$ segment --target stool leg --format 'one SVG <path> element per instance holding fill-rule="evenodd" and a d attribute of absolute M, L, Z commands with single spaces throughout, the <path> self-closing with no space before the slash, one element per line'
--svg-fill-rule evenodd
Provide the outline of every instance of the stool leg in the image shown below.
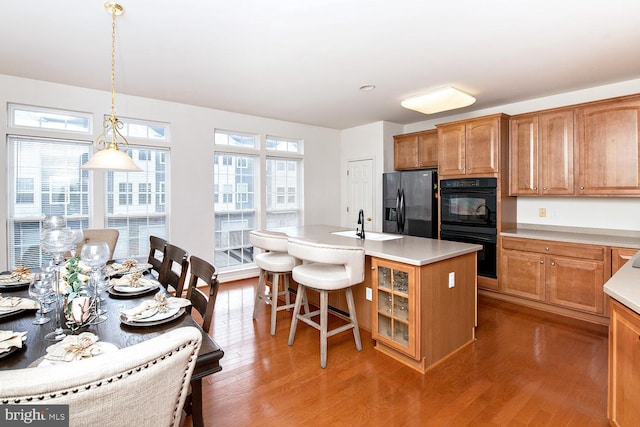
<path fill-rule="evenodd" d="M 321 368 L 325 368 L 327 363 L 327 350 L 328 308 L 328 291 L 322 289 L 320 292 L 320 356 L 321 360 L 320 362 Z"/>
<path fill-rule="evenodd" d="M 271 327 L 270 332 L 272 336 L 275 335 L 276 329 L 276 319 L 278 299 L 279 285 L 279 279 L 280 273 L 273 273 L 273 280 L 271 292 Z"/>
<path fill-rule="evenodd" d="M 290 346 L 293 344 L 298 320 L 298 316 L 302 303 L 303 297 L 306 301 L 306 297 L 304 295 L 307 289 L 301 284 L 299 284 L 298 287 L 296 298 L 289 335 L 288 344 Z"/>
<path fill-rule="evenodd" d="M 261 269 L 259 269 L 259 281 L 257 286 L 255 299 L 254 302 L 253 319 L 255 320 L 256 319 L 256 315 L 258 303 L 261 297 L 264 293 L 264 278 L 265 272 Z"/>
<path fill-rule="evenodd" d="M 285 273 L 284 275 L 285 281 L 284 279 L 285 303 L 286 305 L 290 305 L 290 295 L 289 288 L 290 284 L 289 279 L 290 273 Z"/>
<path fill-rule="evenodd" d="M 356 345 L 357 350 L 361 352 L 362 348 L 358 325 L 353 296 L 352 290 L 350 287 L 345 289 L 346 298 L 349 311 L 349 315 L 350 319 L 353 324 L 353 332 L 354 338 Z"/>

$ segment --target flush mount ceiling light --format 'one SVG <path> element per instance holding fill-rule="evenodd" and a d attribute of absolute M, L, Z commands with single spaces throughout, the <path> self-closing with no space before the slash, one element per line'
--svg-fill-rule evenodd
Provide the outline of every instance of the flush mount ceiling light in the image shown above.
<path fill-rule="evenodd" d="M 426 114 L 432 114 L 464 107 L 471 105 L 477 100 L 475 98 L 452 87 L 447 87 L 427 94 L 406 99 L 400 104 L 405 108 L 420 112 Z"/>
<path fill-rule="evenodd" d="M 125 125 L 115 116 L 115 64 L 116 16 L 121 16 L 124 12 L 124 8 L 120 5 L 116 3 L 106 2 L 103 7 L 112 15 L 111 82 L 111 115 L 105 119 L 103 124 L 104 130 L 95 141 L 94 144 L 98 151 L 80 168 L 84 170 L 104 170 L 130 172 L 139 172 L 143 170 L 125 153 L 129 145 L 127 140 L 120 131 Z M 119 144 L 123 145 L 124 151 L 121 150 Z"/>

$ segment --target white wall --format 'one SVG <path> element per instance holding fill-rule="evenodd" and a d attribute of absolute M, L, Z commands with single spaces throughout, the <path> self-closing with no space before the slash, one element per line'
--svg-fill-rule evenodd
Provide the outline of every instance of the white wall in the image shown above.
<path fill-rule="evenodd" d="M 341 133 L 341 144 L 342 148 L 341 157 L 341 219 L 340 226 L 348 227 L 355 222 L 354 218 L 350 218 L 349 215 L 356 215 L 355 211 L 347 214 L 346 210 L 348 193 L 346 172 L 350 161 L 369 159 L 373 160 L 373 200 L 374 212 L 364 214 L 372 219 L 372 230 L 377 231 L 382 231 L 382 173 L 393 170 L 393 135 L 402 134 L 402 126 L 394 123 L 381 121 L 344 130 Z"/>
<path fill-rule="evenodd" d="M 517 222 L 523 224 L 538 224 L 624 230 L 640 230 L 640 198 L 608 198 L 574 197 L 543 198 L 533 197 L 518 197 L 517 207 L 518 211 Z M 426 120 L 404 126 L 403 133 L 436 128 L 437 124 L 497 113 L 513 115 L 614 97 L 640 93 L 640 79 L 540 98 L 462 114 L 457 114 L 435 120 Z M 538 207 L 547 207 L 547 217 L 543 218 L 538 217 Z"/>
<path fill-rule="evenodd" d="M 228 130 L 300 139 L 304 141 L 305 166 L 304 171 L 304 221 L 308 224 L 319 223 L 338 224 L 341 220 L 339 211 L 340 195 L 336 189 L 340 188 L 340 132 L 336 130 L 150 99 L 116 94 L 116 114 L 121 117 L 168 122 L 171 130 L 171 163 L 169 240 L 206 260 L 212 261 L 214 248 L 213 191 L 213 135 L 216 128 Z M 103 114 L 108 113 L 110 106 L 110 92 L 100 91 L 8 76 L 0 74 L 0 103 L 4 106 L 0 111 L 0 137 L 6 141 L 7 132 L 18 134 L 14 129 L 7 130 L 7 102 L 93 113 L 94 117 L 94 138 L 100 133 Z M 0 174 L 0 187 L 5 190 L 0 202 L 0 223 L 7 224 L 6 171 Z M 7 234 L 5 226 L 0 228 L 0 267 L 7 268 Z M 0 151 L 0 164 L 7 165 L 6 142 Z M 103 189 L 92 195 L 96 204 L 103 204 Z M 21 133 L 35 136 L 46 135 L 35 130 Z M 61 137 L 79 138 L 78 136 L 60 133 Z M 102 172 L 94 172 L 99 180 Z"/>

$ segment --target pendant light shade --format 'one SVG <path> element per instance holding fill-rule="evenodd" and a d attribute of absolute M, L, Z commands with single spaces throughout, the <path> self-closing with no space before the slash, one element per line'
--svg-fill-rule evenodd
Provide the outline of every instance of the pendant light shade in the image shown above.
<path fill-rule="evenodd" d="M 471 105 L 477 100 L 473 97 L 452 87 L 447 87 L 427 94 L 406 99 L 400 104 L 405 108 L 420 112 L 426 114 L 432 114 L 464 107 Z"/>
<path fill-rule="evenodd" d="M 115 66 L 116 16 L 124 14 L 124 8 L 120 5 L 116 3 L 106 2 L 103 7 L 112 15 L 112 42 L 111 57 L 112 61 L 111 74 L 111 115 L 104 120 L 104 131 L 99 135 L 94 144 L 98 151 L 80 168 L 84 170 L 104 170 L 128 172 L 139 172 L 143 170 L 127 155 L 125 151 L 120 150 L 119 144 L 122 144 L 126 149 L 129 145 L 127 140 L 120 130 L 125 126 L 115 115 Z"/>

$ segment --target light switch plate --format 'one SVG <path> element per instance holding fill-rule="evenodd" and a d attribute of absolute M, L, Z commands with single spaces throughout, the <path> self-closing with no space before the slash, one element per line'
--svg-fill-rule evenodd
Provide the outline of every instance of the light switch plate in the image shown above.
<path fill-rule="evenodd" d="M 451 288 L 455 287 L 455 272 L 450 272 L 449 275 L 448 280 L 448 284 L 449 288 Z"/>
<path fill-rule="evenodd" d="M 372 288 L 366 287 L 365 290 L 365 296 L 366 300 L 371 301 L 372 301 Z"/>

